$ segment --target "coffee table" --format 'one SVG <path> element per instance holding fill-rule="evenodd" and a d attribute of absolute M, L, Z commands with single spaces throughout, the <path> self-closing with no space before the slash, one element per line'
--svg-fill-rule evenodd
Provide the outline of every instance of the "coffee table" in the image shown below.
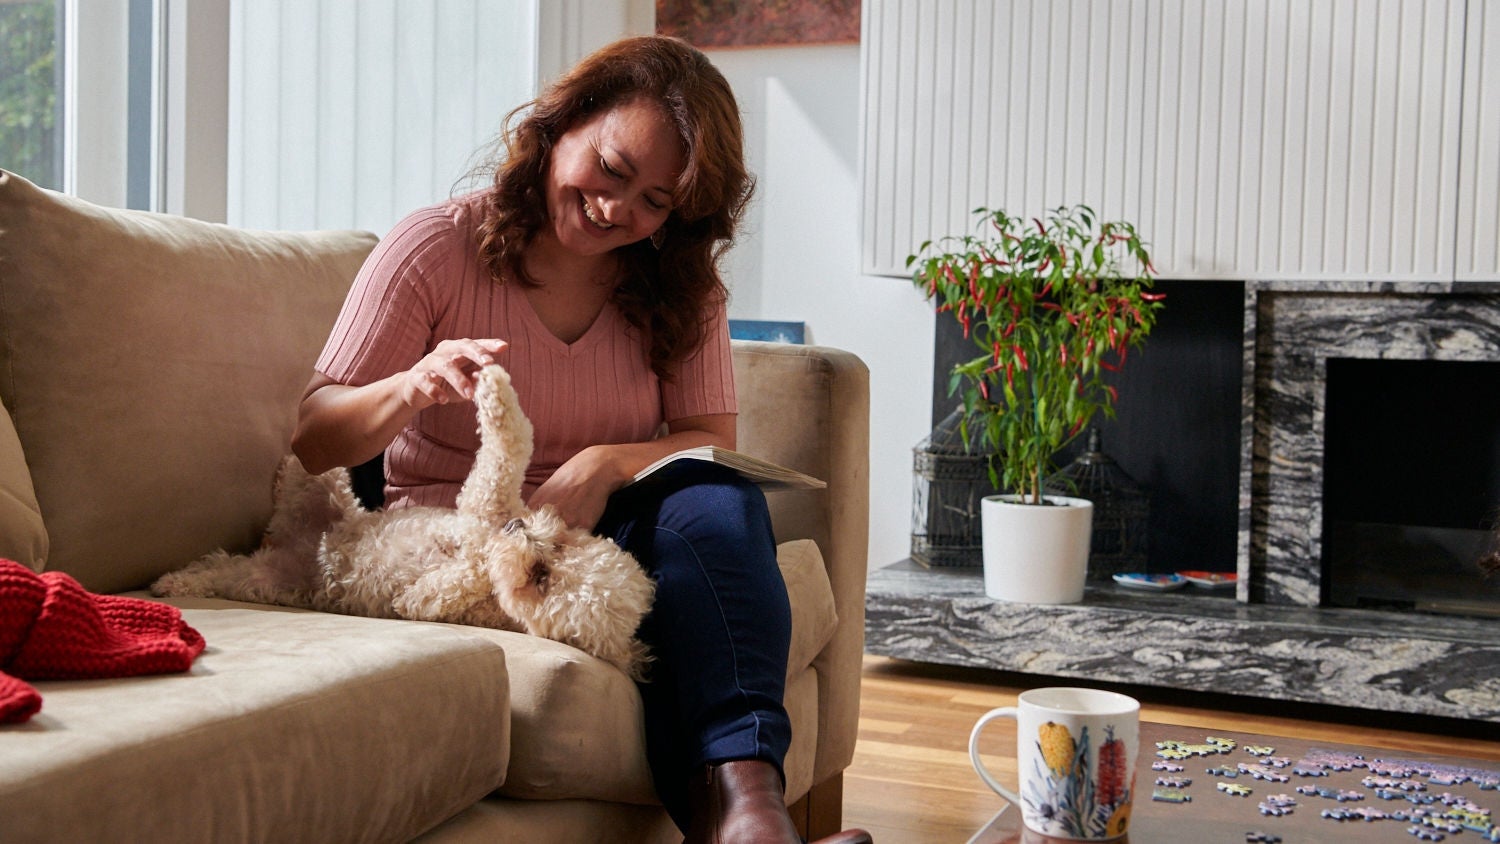
<path fill-rule="evenodd" d="M 1256 832 L 1288 844 L 1300 842 L 1415 842 L 1421 840 L 1446 840 L 1455 843 L 1500 841 L 1500 828 L 1487 833 L 1473 827 L 1455 833 L 1424 826 L 1424 833 L 1444 835 L 1444 839 L 1420 838 L 1409 831 L 1418 821 L 1378 817 L 1425 810 L 1437 815 L 1472 806 L 1472 821 L 1489 809 L 1500 823 L 1500 761 L 1473 760 L 1341 744 L 1142 722 L 1130 835 L 1117 841 L 1150 844 L 1241 844 Z M 1020 811 L 995 797 L 1002 810 L 970 840 L 970 844 L 1039 844 L 1063 841 L 1024 830 Z M 1165 802 L 1152 799 L 1157 777 L 1183 777 L 1191 782 L 1179 789 L 1186 802 Z M 1169 760 L 1158 757 L 1158 742 L 1174 742 L 1190 747 L 1185 758 Z M 1287 814 L 1264 814 L 1261 806 L 1279 795 L 1295 801 Z M 1218 753 L 1209 738 L 1235 742 L 1228 752 Z M 1220 786 L 1248 788 L 1249 794 L 1239 795 L 1221 790 Z M 1153 764 L 1182 766 L 1180 772 L 1153 770 Z M 1239 770 L 1242 763 L 1269 780 Z M 1221 771 L 1226 768 L 1238 772 L 1232 779 Z"/>

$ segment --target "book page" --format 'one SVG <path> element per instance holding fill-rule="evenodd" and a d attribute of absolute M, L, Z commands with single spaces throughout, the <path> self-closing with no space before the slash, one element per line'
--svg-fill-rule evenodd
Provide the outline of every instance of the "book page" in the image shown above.
<path fill-rule="evenodd" d="M 638 483 L 668 465 L 681 460 L 700 460 L 725 466 L 767 489 L 820 489 L 826 487 L 826 482 L 789 468 L 753 457 L 743 453 L 713 446 L 702 446 L 676 452 L 657 461 L 644 469 L 635 476 L 632 483 Z"/>

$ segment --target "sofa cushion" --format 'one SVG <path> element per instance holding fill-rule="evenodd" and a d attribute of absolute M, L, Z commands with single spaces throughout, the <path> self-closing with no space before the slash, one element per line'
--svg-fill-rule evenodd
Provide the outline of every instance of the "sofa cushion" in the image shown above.
<path fill-rule="evenodd" d="M 481 633 L 505 648 L 512 692 L 511 704 L 513 729 L 510 771 L 500 793 L 510 797 L 546 799 L 590 798 L 633 803 L 655 803 L 656 797 L 646 762 L 641 701 L 633 683 L 620 671 L 567 645 L 523 634 L 486 630 Z M 788 670 L 788 679 L 801 678 L 819 650 L 829 640 L 836 624 L 831 587 L 816 544 L 803 539 L 778 546 L 778 560 L 791 597 L 793 635 Z M 793 737 L 807 740 L 806 754 L 810 764 L 812 742 L 816 737 L 816 683 L 800 688 L 812 701 L 793 700 L 789 685 L 788 709 L 811 713 L 813 735 Z"/>
<path fill-rule="evenodd" d="M 23 451 L 9 413 L 0 405 L 0 558 L 16 561 L 39 571 L 46 556 L 48 539 Z"/>
<path fill-rule="evenodd" d="M 788 661 L 789 677 L 808 667 L 832 638 L 838 621 L 833 593 L 824 560 L 815 541 L 803 539 L 781 543 L 777 548 L 778 562 L 791 599 L 792 619 L 792 637 Z"/>
<path fill-rule="evenodd" d="M 135 588 L 218 547 L 246 550 L 256 542 L 269 517 L 272 479 L 279 459 L 287 452 L 298 400 L 351 282 L 377 238 L 362 232 L 291 233 L 250 231 L 168 215 L 109 209 L 39 188 L 0 170 L 0 363 L 0 396 L 15 423 L 50 542 L 46 568 L 67 571 L 92 591 L 109 592 Z"/>
<path fill-rule="evenodd" d="M 185 620 L 203 634 L 209 645 L 188 674 L 34 684 L 43 697 L 43 709 L 26 724 L 0 727 L 0 811 L 6 840 L 279 841 L 407 840 L 453 815 L 494 789 L 504 778 L 509 751 L 508 682 L 502 650 L 456 626 L 339 616 L 204 599 L 181 599 Z"/>

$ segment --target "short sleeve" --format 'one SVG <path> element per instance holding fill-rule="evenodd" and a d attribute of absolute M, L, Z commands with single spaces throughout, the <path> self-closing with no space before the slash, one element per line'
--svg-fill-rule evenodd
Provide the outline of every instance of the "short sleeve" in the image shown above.
<path fill-rule="evenodd" d="M 663 415 L 667 422 L 694 416 L 734 413 L 738 410 L 726 309 L 721 303 L 710 318 L 702 347 L 676 367 L 673 377 L 661 383 Z"/>
<path fill-rule="evenodd" d="M 360 386 L 411 367 L 429 351 L 452 284 L 442 284 L 471 253 L 462 234 L 442 206 L 433 206 L 414 213 L 399 223 L 368 257 L 352 286 L 316 366 L 317 371 L 341 383 Z"/>

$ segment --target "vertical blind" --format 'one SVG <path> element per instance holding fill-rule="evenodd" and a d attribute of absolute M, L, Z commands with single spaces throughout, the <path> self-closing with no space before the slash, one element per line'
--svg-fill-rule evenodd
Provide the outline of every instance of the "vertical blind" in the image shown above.
<path fill-rule="evenodd" d="M 241 0 L 231 8 L 229 222 L 250 227 L 296 229 L 355 227 L 383 234 L 404 213 L 447 197 L 479 149 L 498 131 L 504 113 L 532 97 L 536 81 L 536 7 L 527 0 L 445 0 L 439 4 L 381 0 Z"/>

